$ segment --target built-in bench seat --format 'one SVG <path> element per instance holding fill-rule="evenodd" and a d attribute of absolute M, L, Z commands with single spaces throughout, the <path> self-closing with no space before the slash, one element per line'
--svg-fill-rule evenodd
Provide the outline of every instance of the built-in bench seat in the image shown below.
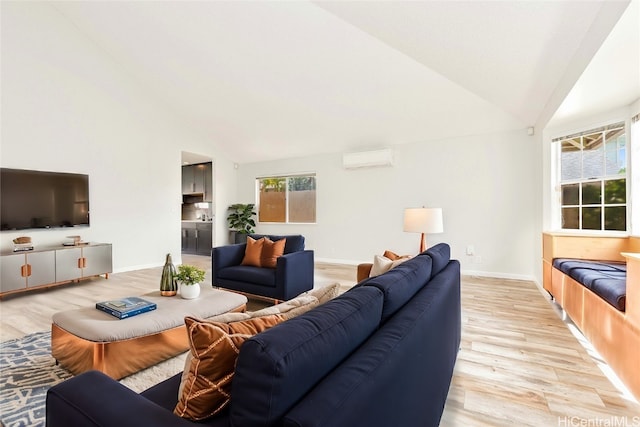
<path fill-rule="evenodd" d="M 553 260 L 553 267 L 561 271 L 599 296 L 618 310 L 624 312 L 626 303 L 626 282 L 627 272 L 626 263 L 607 261 L 596 261 L 565 258 L 557 258 Z"/>
<path fill-rule="evenodd" d="M 628 236 L 607 236 L 543 232 L 543 287 L 564 311 L 633 394 L 640 400 L 640 360 L 637 353 L 640 348 L 640 237 Z"/>

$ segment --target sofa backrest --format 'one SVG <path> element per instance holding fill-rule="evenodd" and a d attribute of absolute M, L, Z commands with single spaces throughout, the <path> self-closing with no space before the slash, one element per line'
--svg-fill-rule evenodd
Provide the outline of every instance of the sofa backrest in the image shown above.
<path fill-rule="evenodd" d="M 431 276 L 432 264 L 432 259 L 428 256 L 417 256 L 405 262 L 381 275 L 370 278 L 360 283 L 357 287 L 375 287 L 381 290 L 384 296 L 384 302 L 382 314 L 382 322 L 384 322 L 413 297 L 429 280 Z"/>
<path fill-rule="evenodd" d="M 305 249 L 305 237 L 301 235 L 275 235 L 253 234 L 248 235 L 256 240 L 261 238 L 266 237 L 275 242 L 284 238 L 286 238 L 286 241 L 284 250 L 284 254 L 301 251 Z"/>
<path fill-rule="evenodd" d="M 432 266 L 431 277 L 434 277 L 436 275 L 446 267 L 450 260 L 450 246 L 445 243 L 440 243 L 430 248 L 420 256 L 428 255 L 432 260 Z"/>
<path fill-rule="evenodd" d="M 381 291 L 373 287 L 362 287 L 350 291 L 312 310 L 278 325 L 247 340 L 243 345 L 239 354 L 232 386 L 230 416 L 232 426 L 268 427 L 281 424 L 283 416 L 310 390 L 366 340 L 378 328 L 381 319 L 383 299 Z"/>

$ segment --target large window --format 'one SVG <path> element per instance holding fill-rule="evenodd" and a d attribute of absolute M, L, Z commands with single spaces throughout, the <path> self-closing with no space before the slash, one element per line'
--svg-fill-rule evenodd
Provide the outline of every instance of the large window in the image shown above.
<path fill-rule="evenodd" d="M 587 230 L 603 230 L 626 231 L 627 227 L 627 147 L 624 123 L 617 123 L 608 126 L 555 139 L 559 152 L 559 185 L 561 210 L 561 223 L 563 229 Z"/>
<path fill-rule="evenodd" d="M 260 222 L 291 223 L 316 223 L 316 179 L 315 174 L 301 175 L 269 177 L 257 179 L 258 195 L 258 218 Z"/>

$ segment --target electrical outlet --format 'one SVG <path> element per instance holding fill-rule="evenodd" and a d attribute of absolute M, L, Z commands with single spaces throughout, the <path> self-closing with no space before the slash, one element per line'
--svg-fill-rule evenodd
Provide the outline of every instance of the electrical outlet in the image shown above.
<path fill-rule="evenodd" d="M 473 245 L 467 245 L 466 250 L 466 255 L 469 256 L 473 256 L 475 254 L 475 250 Z"/>

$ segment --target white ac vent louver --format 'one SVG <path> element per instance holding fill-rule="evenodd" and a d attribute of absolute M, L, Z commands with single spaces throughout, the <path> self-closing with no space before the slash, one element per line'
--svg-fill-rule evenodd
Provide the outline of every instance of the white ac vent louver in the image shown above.
<path fill-rule="evenodd" d="M 343 154 L 343 167 L 346 169 L 351 169 L 372 167 L 389 166 L 393 166 L 393 150 L 389 148 L 385 149 L 376 150 Z"/>

